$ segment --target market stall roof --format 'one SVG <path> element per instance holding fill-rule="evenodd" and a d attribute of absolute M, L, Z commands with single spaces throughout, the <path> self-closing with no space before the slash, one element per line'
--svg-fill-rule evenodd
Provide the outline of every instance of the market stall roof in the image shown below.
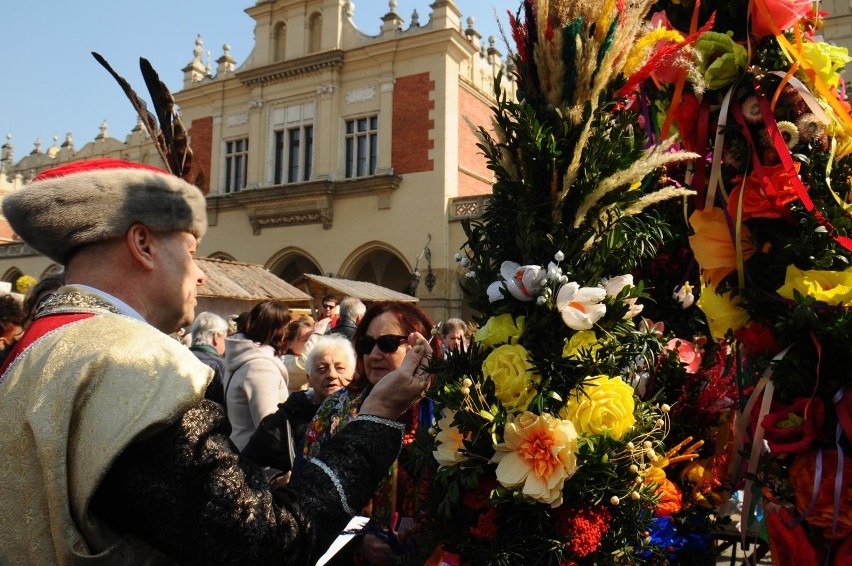
<path fill-rule="evenodd" d="M 335 294 L 343 297 L 348 296 L 354 297 L 366 302 L 383 302 L 387 301 L 418 302 L 418 298 L 383 287 L 373 283 L 309 274 L 304 274 L 294 283 L 298 286 L 305 288 L 313 297 L 321 297 L 326 294 Z"/>
<path fill-rule="evenodd" d="M 259 301 L 269 299 L 279 299 L 298 304 L 311 304 L 312 297 L 268 271 L 261 265 L 244 263 L 210 258 L 198 257 L 196 261 L 207 277 L 205 284 L 198 289 L 198 297 L 247 301 Z"/>

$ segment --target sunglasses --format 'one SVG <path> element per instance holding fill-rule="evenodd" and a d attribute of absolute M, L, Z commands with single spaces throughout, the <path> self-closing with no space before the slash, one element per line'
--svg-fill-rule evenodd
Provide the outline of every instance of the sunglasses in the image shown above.
<path fill-rule="evenodd" d="M 357 343 L 357 350 L 360 355 L 369 355 L 372 351 L 377 344 L 381 351 L 388 354 L 396 352 L 401 344 L 407 340 L 407 336 L 389 334 L 375 338 L 368 336 L 362 336 Z"/>
<path fill-rule="evenodd" d="M 332 309 L 337 305 L 331 304 L 322 304 L 322 308 L 325 309 Z"/>

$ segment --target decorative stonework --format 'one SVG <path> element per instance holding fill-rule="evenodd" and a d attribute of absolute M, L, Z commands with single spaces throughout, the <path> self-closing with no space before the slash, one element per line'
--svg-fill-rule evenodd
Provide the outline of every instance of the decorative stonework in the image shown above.
<path fill-rule="evenodd" d="M 257 213 L 249 216 L 249 221 L 253 229 L 254 235 L 259 235 L 263 228 L 312 224 L 322 224 L 324 229 L 329 230 L 332 226 L 333 212 L 331 208 L 316 209 L 318 210 L 308 211 L 290 212 L 275 214 L 269 214 Z"/>
<path fill-rule="evenodd" d="M 450 201 L 450 209 L 449 211 L 450 221 L 459 221 L 463 219 L 475 219 L 481 217 L 486 203 L 489 197 L 486 195 L 479 195 L 471 197 L 461 197 L 455 198 Z"/>
<path fill-rule="evenodd" d="M 226 118 L 226 127 L 233 127 L 246 124 L 249 120 L 249 116 L 247 112 L 242 113 L 230 115 Z"/>
<path fill-rule="evenodd" d="M 24 242 L 14 242 L 12 243 L 7 243 L 0 245 L 0 257 L 5 258 L 10 258 L 34 256 L 41 255 Z"/>
<path fill-rule="evenodd" d="M 292 60 L 277 62 L 272 64 L 235 73 L 236 77 L 247 87 L 252 87 L 286 80 L 291 78 L 314 73 L 327 69 L 341 69 L 343 65 L 343 50 L 334 50 L 310 55 Z"/>
<path fill-rule="evenodd" d="M 375 87 L 364 87 L 351 90 L 346 93 L 345 100 L 347 104 L 351 104 L 363 102 L 375 99 L 376 93 Z"/>

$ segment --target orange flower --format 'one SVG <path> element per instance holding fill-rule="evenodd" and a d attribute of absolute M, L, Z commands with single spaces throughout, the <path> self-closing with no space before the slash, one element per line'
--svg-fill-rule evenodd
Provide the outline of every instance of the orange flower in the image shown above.
<path fill-rule="evenodd" d="M 657 488 L 656 492 L 660 497 L 658 504 L 654 509 L 654 513 L 659 517 L 668 516 L 681 510 L 682 506 L 682 491 L 677 485 L 667 478 L 663 478 Z"/>
<path fill-rule="evenodd" d="M 772 218 L 781 218 L 787 210 L 787 204 L 800 199 L 783 164 L 763 167 L 763 176 L 754 171 L 745 179 L 742 203 L 742 221 L 753 217 Z M 741 189 L 741 181 L 734 181 L 738 184 L 732 192 L 728 200 L 727 212 L 731 218 L 736 218 Z M 794 166 L 798 174 L 800 163 L 796 162 Z"/>
<path fill-rule="evenodd" d="M 695 234 L 689 237 L 690 245 L 696 259 L 704 272 L 706 281 L 716 284 L 736 269 L 736 251 L 733 240 L 733 232 L 730 227 L 724 211 L 719 208 L 714 207 L 694 211 L 689 220 Z M 750 233 L 746 226 L 742 226 L 743 252 L 743 260 L 748 259 L 754 254 L 755 248 L 750 242 Z"/>
<path fill-rule="evenodd" d="M 837 464 L 837 451 L 825 449 L 822 453 L 822 473 L 819 479 L 819 490 L 813 508 L 805 520 L 810 524 L 823 529 L 824 538 L 831 538 L 834 513 L 835 480 Z M 799 513 L 804 514 L 810 505 L 812 500 L 817 451 L 809 451 L 796 457 L 789 471 L 789 481 L 794 493 Z M 852 458 L 844 457 L 842 485 L 835 538 L 842 539 L 852 535 Z"/>
<path fill-rule="evenodd" d="M 492 460 L 498 463 L 496 474 L 497 479 L 503 486 L 511 488 L 522 487 L 524 495 L 557 508 L 562 502 L 562 492 L 564 481 L 572 476 L 577 468 L 578 437 L 573 424 L 568 420 L 561 420 L 548 414 L 536 415 L 527 411 L 518 415 L 504 427 L 504 442 L 495 446 L 496 452 Z"/>

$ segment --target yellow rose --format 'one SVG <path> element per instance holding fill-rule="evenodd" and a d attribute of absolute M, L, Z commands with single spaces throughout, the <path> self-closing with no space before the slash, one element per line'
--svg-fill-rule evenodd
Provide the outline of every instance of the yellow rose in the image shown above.
<path fill-rule="evenodd" d="M 811 297 L 818 301 L 824 302 L 830 305 L 840 305 L 848 308 L 852 302 L 852 270 L 838 271 L 801 270 L 790 264 L 786 270 L 785 284 L 777 290 L 778 294 L 793 301 L 794 297 L 793 289 L 797 291 L 804 297 Z"/>
<path fill-rule="evenodd" d="M 616 440 L 621 438 L 635 422 L 634 412 L 635 406 L 633 388 L 618 377 L 609 377 L 601 375 L 584 382 L 582 390 L 576 389 L 571 392 L 567 405 L 563 408 L 561 416 L 572 421 L 580 434 L 594 435 L 607 433 Z"/>
<path fill-rule="evenodd" d="M 595 360 L 597 352 L 601 346 L 594 331 L 578 331 L 570 339 L 565 341 L 565 345 L 563 349 L 563 357 L 568 358 L 581 359 L 581 350 L 589 354 L 591 360 Z"/>
<path fill-rule="evenodd" d="M 534 384 L 540 380 L 539 376 L 531 372 L 531 366 L 528 360 L 528 351 L 520 345 L 502 345 L 493 350 L 483 362 L 482 369 L 484 376 L 494 382 L 496 396 L 510 413 L 524 411 L 536 393 Z"/>
<path fill-rule="evenodd" d="M 507 344 L 512 342 L 516 342 L 523 332 L 525 325 L 525 317 L 522 316 L 514 319 L 511 314 L 506 313 L 489 319 L 475 334 L 475 341 L 483 347 L 493 347 L 500 344 Z"/>
<path fill-rule="evenodd" d="M 705 284 L 702 280 L 702 289 L 701 294 L 696 304 L 705 315 L 712 337 L 716 340 L 721 340 L 729 330 L 737 330 L 745 324 L 748 318 L 746 311 L 742 308 L 739 299 L 732 299 L 730 292 L 723 295 L 716 294 L 716 287 L 711 284 Z"/>

